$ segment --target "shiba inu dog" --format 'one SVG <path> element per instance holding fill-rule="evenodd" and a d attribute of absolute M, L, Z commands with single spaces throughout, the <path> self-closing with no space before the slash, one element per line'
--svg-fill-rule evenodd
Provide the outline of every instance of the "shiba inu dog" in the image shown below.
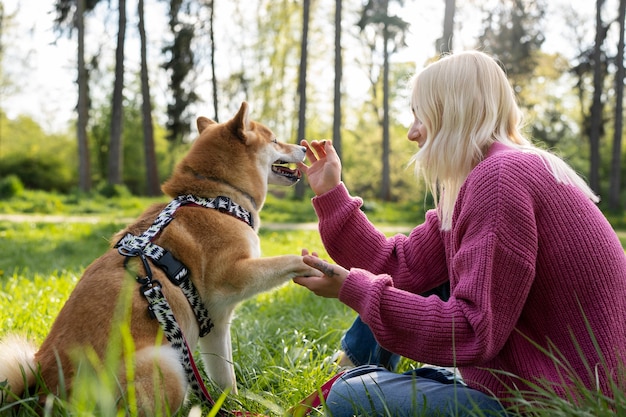
<path fill-rule="evenodd" d="M 0 343 L 0 382 L 7 381 L 3 396 L 3 402 L 13 401 L 34 387 L 38 371 L 51 393 L 67 388 L 71 394 L 72 381 L 86 352 L 94 353 L 101 359 L 111 352 L 111 339 L 119 335 L 119 311 L 124 309 L 135 349 L 131 364 L 118 346 L 121 371 L 117 377 L 121 392 L 132 382 L 140 412 L 147 415 L 178 409 L 183 403 L 189 383 L 180 352 L 181 344 L 193 348 L 199 345 L 207 374 L 219 387 L 236 392 L 236 380 L 233 366 L 230 327 L 234 307 L 241 301 L 286 282 L 294 277 L 321 275 L 318 271 L 304 264 L 301 256 L 261 257 L 257 232 L 260 224 L 259 213 L 265 201 L 268 184 L 293 185 L 300 179 L 299 171 L 288 166 L 304 160 L 305 147 L 278 142 L 271 129 L 248 119 L 248 105 L 244 102 L 235 116 L 226 123 L 217 123 L 201 116 L 197 121 L 198 136 L 188 153 L 176 167 L 170 179 L 162 185 L 163 192 L 175 200 L 167 206 L 158 204 L 149 208 L 132 224 L 114 236 L 111 248 L 88 267 L 56 319 L 47 337 L 39 349 L 21 338 L 10 336 Z M 181 334 L 169 338 L 168 327 L 178 324 Z M 160 320 L 170 312 L 175 320 L 160 326 Z"/>

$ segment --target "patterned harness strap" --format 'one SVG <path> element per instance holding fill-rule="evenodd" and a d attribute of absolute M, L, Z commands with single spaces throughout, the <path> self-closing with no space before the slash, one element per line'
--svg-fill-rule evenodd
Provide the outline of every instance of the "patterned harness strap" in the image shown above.
<path fill-rule="evenodd" d="M 215 404 L 209 394 L 198 370 L 187 342 L 162 291 L 160 282 L 154 279 L 147 258 L 164 271 L 172 283 L 180 287 L 190 304 L 198 322 L 200 330 L 200 337 L 207 335 L 213 327 L 209 314 L 203 303 L 197 290 L 189 278 L 189 271 L 183 263 L 179 261 L 167 250 L 152 242 L 173 219 L 177 209 L 185 205 L 190 205 L 216 209 L 231 215 L 253 227 L 253 219 L 250 213 L 226 197 L 222 196 L 208 199 L 200 198 L 190 195 L 178 196 L 166 206 L 157 217 L 152 225 L 140 236 L 136 236 L 129 233 L 124 236 L 115 246 L 120 254 L 126 257 L 125 266 L 130 258 L 137 256 L 141 259 L 146 273 L 145 277 L 136 276 L 136 280 L 141 286 L 140 291 L 148 301 L 148 309 L 151 315 L 158 320 L 168 341 L 179 354 L 190 387 L 197 396 L 212 405 Z"/>
<path fill-rule="evenodd" d="M 205 385 L 194 361 L 192 352 L 181 329 L 174 316 L 170 306 L 161 290 L 161 286 L 157 284 L 151 286 L 143 293 L 150 305 L 150 310 L 154 315 L 163 329 L 166 337 L 172 347 L 179 353 L 181 364 L 185 372 L 186 378 L 190 388 L 198 398 L 206 402 L 212 406 L 216 404 L 210 395 Z"/>
<path fill-rule="evenodd" d="M 136 236 L 127 233 L 116 245 L 119 253 L 125 256 L 127 261 L 130 257 L 141 255 L 149 258 L 166 273 L 171 282 L 178 286 L 186 297 L 194 313 L 200 329 L 200 337 L 206 336 L 211 330 L 213 326 L 208 312 L 204 305 L 198 292 L 193 283 L 189 278 L 189 271 L 182 262 L 178 261 L 170 252 L 155 244 L 149 243 L 142 249 L 135 240 Z"/>

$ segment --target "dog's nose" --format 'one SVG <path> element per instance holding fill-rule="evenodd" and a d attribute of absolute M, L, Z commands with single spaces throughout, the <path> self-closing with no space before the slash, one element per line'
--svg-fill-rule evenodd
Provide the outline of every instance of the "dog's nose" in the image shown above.
<path fill-rule="evenodd" d="M 303 146 L 300 146 L 301 150 L 304 152 L 306 152 L 307 148 Z"/>

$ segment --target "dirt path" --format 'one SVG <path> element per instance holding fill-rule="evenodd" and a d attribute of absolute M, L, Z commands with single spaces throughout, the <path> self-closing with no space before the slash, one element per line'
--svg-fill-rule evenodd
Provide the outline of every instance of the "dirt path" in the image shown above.
<path fill-rule="evenodd" d="M 32 214 L 0 214 L 0 221 L 19 222 L 50 223 L 86 223 L 93 224 L 108 221 L 119 223 L 130 223 L 134 218 L 111 218 L 99 216 L 79 215 L 54 215 Z M 278 231 L 291 230 L 317 230 L 317 223 L 308 222 L 306 223 L 279 223 L 263 222 L 261 228 L 267 230 L 274 230 Z M 413 227 L 398 225 L 392 225 L 390 226 L 379 226 L 380 230 L 386 233 L 409 233 Z M 616 233 L 620 239 L 626 240 L 626 230 L 617 230 Z"/>
<path fill-rule="evenodd" d="M 0 214 L 0 221 L 19 222 L 48 223 L 87 223 L 92 224 L 108 220 L 106 218 L 98 216 L 56 215 L 32 214 Z M 124 219 L 126 218 L 115 219 L 111 218 L 111 221 L 120 222 L 124 223 L 133 219 Z"/>
<path fill-rule="evenodd" d="M 46 223 L 85 223 L 92 224 L 109 221 L 119 223 L 130 223 L 134 218 L 119 218 L 83 215 L 54 215 L 32 214 L 0 214 L 0 221 L 19 222 Z M 262 222 L 261 229 L 278 231 L 293 230 L 317 230 L 317 223 L 278 223 Z M 378 228 L 385 233 L 406 233 L 410 232 L 411 228 L 406 226 L 396 225 L 398 226 L 382 226 Z"/>

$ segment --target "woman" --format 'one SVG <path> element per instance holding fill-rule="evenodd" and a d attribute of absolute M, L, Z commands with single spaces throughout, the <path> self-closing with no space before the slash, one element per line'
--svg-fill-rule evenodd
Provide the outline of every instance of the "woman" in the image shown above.
<path fill-rule="evenodd" d="M 598 200 L 583 180 L 561 159 L 532 145 L 520 132 L 521 115 L 508 80 L 496 61 L 480 51 L 451 54 L 430 65 L 413 78 L 411 108 L 415 117 L 407 137 L 421 147 L 412 160 L 430 187 L 437 208 L 426 213 L 425 222 L 409 234 L 387 238 L 375 229 L 360 209 L 362 200 L 350 196 L 341 179 L 341 163 L 330 141 L 304 143 L 311 166 L 301 165 L 316 196 L 313 201 L 324 246 L 337 265 L 329 264 L 303 250 L 305 261 L 326 274 L 321 278 L 298 277 L 294 281 L 321 296 L 334 297 L 354 309 L 380 346 L 391 352 L 424 363 L 457 368 L 462 380 L 427 367 L 401 376 L 378 366 L 356 367 L 335 383 L 326 402 L 332 417 L 359 415 L 472 415 L 473 410 L 501 413 L 511 394 L 546 387 L 564 398 L 576 400 L 576 387 L 581 385 L 611 395 L 611 381 L 617 381 L 626 353 L 626 257 L 617 236 L 594 203 Z M 419 295 L 450 281 L 450 299 Z"/>

